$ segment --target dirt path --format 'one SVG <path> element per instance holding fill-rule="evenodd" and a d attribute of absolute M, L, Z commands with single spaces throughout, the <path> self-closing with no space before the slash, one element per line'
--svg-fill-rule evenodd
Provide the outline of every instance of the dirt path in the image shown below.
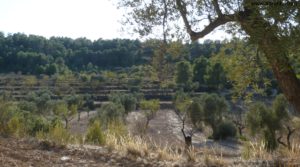
<path fill-rule="evenodd" d="M 155 118 L 150 121 L 149 130 L 148 128 L 147 134 L 151 139 L 158 143 L 162 145 L 175 145 L 177 146 L 184 145 L 184 139 L 181 130 L 182 124 L 173 110 L 169 110 L 159 110 Z M 211 150 L 211 154 L 215 154 L 230 158 L 236 158 L 240 157 L 241 151 L 241 145 L 233 140 L 217 141 L 209 140 L 204 134 L 200 132 L 196 132 L 193 137 L 193 145 L 195 148 Z M 129 123 L 130 128 L 132 132 L 135 132 L 133 126 L 135 122 L 143 117 L 140 111 L 130 113 L 127 119 Z"/>

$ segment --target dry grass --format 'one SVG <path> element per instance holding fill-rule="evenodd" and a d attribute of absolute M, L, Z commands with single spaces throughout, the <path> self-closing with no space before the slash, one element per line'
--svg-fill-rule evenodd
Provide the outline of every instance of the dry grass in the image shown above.
<path fill-rule="evenodd" d="M 262 160 L 270 162 L 276 164 L 280 166 L 295 166 L 295 163 L 299 165 L 300 149 L 300 142 L 298 141 L 294 141 L 291 146 L 291 150 L 286 147 L 281 146 L 276 150 L 272 152 L 267 152 L 264 148 L 264 142 L 250 142 L 246 143 L 243 149 L 242 156 L 245 160 L 249 160 L 253 161 Z"/>
<path fill-rule="evenodd" d="M 181 149 L 175 148 L 175 149 L 167 145 L 163 147 L 156 145 L 157 144 L 151 141 L 151 140 L 147 142 L 148 141 L 138 136 L 133 136 L 129 135 L 118 137 L 116 135 L 109 133 L 106 134 L 107 142 L 106 144 L 110 151 L 111 150 L 116 150 L 120 153 L 126 155 L 132 156 L 136 158 L 137 157 L 142 157 L 151 159 L 154 158 L 164 161 L 173 161 L 182 160 L 184 157 L 180 150 Z"/>
<path fill-rule="evenodd" d="M 289 148 L 284 147 L 279 150 L 279 153 L 280 157 L 291 159 L 299 159 L 300 155 L 300 142 L 298 141 L 299 142 L 294 141 L 293 143 L 292 141 L 291 148 L 292 149 L 287 149 Z"/>

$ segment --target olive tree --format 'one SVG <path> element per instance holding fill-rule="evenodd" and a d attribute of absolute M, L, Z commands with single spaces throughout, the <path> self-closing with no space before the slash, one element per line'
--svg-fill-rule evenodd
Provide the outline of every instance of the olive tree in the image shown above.
<path fill-rule="evenodd" d="M 183 88 L 185 90 L 190 90 L 193 86 L 192 80 L 193 78 L 192 66 L 191 65 L 188 61 L 181 61 L 176 64 L 175 80 L 179 88 Z"/>
<path fill-rule="evenodd" d="M 162 32 L 164 41 L 168 38 L 181 38 L 187 33 L 192 41 L 195 41 L 206 36 L 215 30 L 221 28 L 233 34 L 240 33 L 249 38 L 252 43 L 258 46 L 258 49 L 267 60 L 278 82 L 279 86 L 287 99 L 295 108 L 299 114 L 300 110 L 300 81 L 296 76 L 295 71 L 291 65 L 290 55 L 297 54 L 297 45 L 300 41 L 299 14 L 299 1 L 268 1 L 268 3 L 256 0 L 193 0 L 195 1 L 187 0 L 115 0 L 118 4 L 118 6 L 127 9 L 128 14 L 124 15 L 126 24 L 133 26 L 133 30 L 143 36 L 147 36 L 156 32 Z"/>
<path fill-rule="evenodd" d="M 291 118 L 287 109 L 287 104 L 285 98 L 281 95 L 276 97 L 273 103 L 272 108 L 267 107 L 264 103 L 256 103 L 251 106 L 250 107 L 249 111 L 246 115 L 246 123 L 248 128 L 249 128 L 252 135 L 261 134 L 265 143 L 265 148 L 269 151 L 275 150 L 278 146 L 279 143 L 290 148 L 290 138 L 292 134 L 295 130 L 288 124 Z M 286 145 L 282 140 L 281 142 L 282 136 L 282 131 L 285 126 L 288 131 L 287 137 L 287 141 Z"/>
<path fill-rule="evenodd" d="M 53 105 L 54 105 L 53 108 L 53 113 L 57 116 L 61 117 L 65 122 L 65 128 L 68 129 L 69 127 L 69 122 L 75 117 L 73 117 L 77 112 L 77 107 L 75 105 L 71 105 L 69 108 L 68 105 L 65 101 L 61 100 L 57 100 L 59 101 L 55 101 Z"/>
<path fill-rule="evenodd" d="M 187 149 L 188 148 L 192 146 L 192 138 L 194 134 L 196 129 L 193 125 L 191 120 L 189 116 L 189 108 L 193 102 L 190 96 L 182 91 L 178 91 L 177 93 L 176 91 L 175 97 L 173 102 L 175 107 L 175 112 L 181 124 L 181 131 L 183 135 Z"/>
<path fill-rule="evenodd" d="M 137 98 L 132 94 L 113 93 L 109 95 L 109 100 L 112 102 L 121 104 L 124 108 L 126 114 L 128 114 L 130 112 L 135 110 L 136 108 L 137 102 Z"/>
<path fill-rule="evenodd" d="M 102 123 L 104 128 L 107 128 L 108 124 L 112 121 L 124 121 L 125 113 L 125 111 L 123 107 L 120 103 L 116 103 L 110 102 L 109 103 L 102 105 L 100 109 L 97 111 L 97 115 L 96 119 L 100 119 L 101 123 Z"/>
<path fill-rule="evenodd" d="M 215 139 L 224 139 L 228 137 L 235 137 L 236 133 L 236 130 L 232 122 L 226 119 L 227 114 L 228 116 L 229 106 L 225 98 L 221 97 L 216 94 L 209 94 L 205 93 L 199 97 L 193 99 L 193 102 L 189 110 L 190 110 L 190 116 L 194 124 L 198 124 L 198 126 L 202 124 L 208 126 L 212 129 L 212 133 L 211 137 Z"/>
<path fill-rule="evenodd" d="M 140 103 L 140 108 L 141 108 L 144 115 L 146 119 L 146 121 L 143 128 L 143 129 L 144 134 L 147 129 L 148 129 L 150 121 L 155 118 L 156 114 L 160 107 L 159 100 L 155 99 L 153 100 L 142 100 Z"/>

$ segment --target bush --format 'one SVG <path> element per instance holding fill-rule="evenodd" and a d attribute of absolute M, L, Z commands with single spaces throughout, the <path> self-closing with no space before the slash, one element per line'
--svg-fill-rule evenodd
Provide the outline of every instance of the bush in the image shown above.
<path fill-rule="evenodd" d="M 117 120 L 123 121 L 125 113 L 125 111 L 122 105 L 118 103 L 109 103 L 101 106 L 101 107 L 98 111 L 98 117 L 101 121 L 102 125 L 103 125 L 107 126 L 110 121 Z"/>
<path fill-rule="evenodd" d="M 44 118 L 43 117 L 29 114 L 30 115 L 26 116 L 26 125 L 27 133 L 32 136 L 36 136 L 37 133 L 41 131 L 45 132 L 49 132 L 49 128 L 50 126 L 47 120 Z"/>
<path fill-rule="evenodd" d="M 86 141 L 91 143 L 96 144 L 102 145 L 105 144 L 105 136 L 101 128 L 101 126 L 100 121 L 97 120 L 95 121 L 89 126 L 88 131 L 86 137 Z"/>
<path fill-rule="evenodd" d="M 237 132 L 235 127 L 233 123 L 231 122 L 226 122 L 228 121 L 224 122 L 223 122 L 218 125 L 216 130 L 213 135 L 213 138 L 217 140 L 222 139 L 220 140 L 225 139 L 229 137 L 234 137 L 236 136 L 236 132 Z"/>
<path fill-rule="evenodd" d="M 13 116 L 8 122 L 7 125 L 7 134 L 11 135 L 15 137 L 22 137 L 26 135 L 24 120 L 18 115 Z"/>
<path fill-rule="evenodd" d="M 49 132 L 47 136 L 47 139 L 51 139 L 49 140 L 53 141 L 58 144 L 66 144 L 70 142 L 71 136 L 71 135 L 68 130 L 64 128 L 61 124 L 57 124 L 53 127 L 50 127 Z"/>
<path fill-rule="evenodd" d="M 136 109 L 137 102 L 137 98 L 134 95 L 130 94 L 126 94 L 114 93 L 109 96 L 109 100 L 115 103 L 117 103 L 121 104 L 124 108 L 126 114 L 127 114 L 132 111 Z"/>
<path fill-rule="evenodd" d="M 10 122 L 12 118 L 18 114 L 19 110 L 19 108 L 15 105 L 13 103 L 4 101 L 0 101 L 0 134 L 3 135 L 9 135 L 10 131 L 8 126 L 9 120 Z M 13 126 L 12 124 L 11 127 Z M 12 121 L 11 123 L 13 123 Z"/>

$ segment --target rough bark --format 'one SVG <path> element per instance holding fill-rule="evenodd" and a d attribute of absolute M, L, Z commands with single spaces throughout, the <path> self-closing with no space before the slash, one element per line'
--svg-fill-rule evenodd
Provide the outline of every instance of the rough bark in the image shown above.
<path fill-rule="evenodd" d="M 185 140 L 186 148 L 190 148 L 192 145 L 192 136 L 186 135 L 184 131 L 184 129 L 181 129 L 182 132 Z"/>

